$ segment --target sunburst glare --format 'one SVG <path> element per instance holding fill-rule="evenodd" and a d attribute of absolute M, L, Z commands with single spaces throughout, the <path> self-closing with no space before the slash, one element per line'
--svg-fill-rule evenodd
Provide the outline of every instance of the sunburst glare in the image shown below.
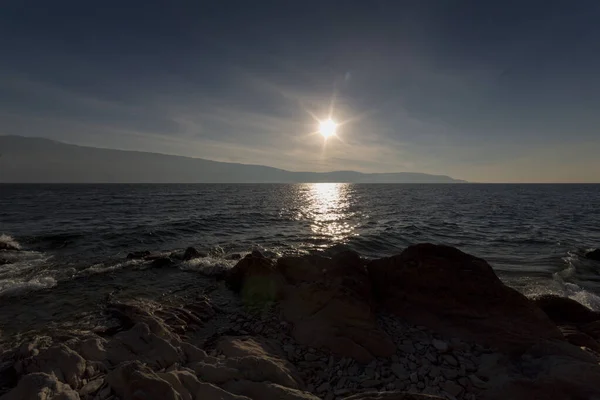
<path fill-rule="evenodd" d="M 336 134 L 336 132 L 338 124 L 330 118 L 327 119 L 319 122 L 319 133 L 326 139 Z"/>

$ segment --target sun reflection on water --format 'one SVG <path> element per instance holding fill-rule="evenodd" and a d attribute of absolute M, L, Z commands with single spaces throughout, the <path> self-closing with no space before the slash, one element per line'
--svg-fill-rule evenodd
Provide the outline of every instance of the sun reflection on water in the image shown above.
<path fill-rule="evenodd" d="M 309 220 L 311 224 L 311 229 L 316 236 L 324 236 L 333 241 L 342 241 L 348 237 L 354 235 L 355 226 L 350 221 L 351 214 L 349 210 L 350 206 L 350 185 L 346 183 L 313 183 L 306 185 L 306 195 L 304 204 L 300 211 L 303 217 Z"/>

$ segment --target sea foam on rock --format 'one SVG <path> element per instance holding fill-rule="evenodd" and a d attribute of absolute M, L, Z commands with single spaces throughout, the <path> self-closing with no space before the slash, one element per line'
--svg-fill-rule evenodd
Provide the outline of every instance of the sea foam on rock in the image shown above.
<path fill-rule="evenodd" d="M 421 245 L 410 247 L 399 256 L 370 262 L 349 251 L 328 258 L 320 256 L 286 257 L 274 261 L 255 251 L 242 259 L 226 276 L 226 282 L 214 280 L 210 288 L 198 288 L 206 293 L 179 305 L 161 304 L 142 299 L 110 303 L 106 310 L 116 325 L 93 332 L 74 331 L 52 337 L 44 335 L 2 355 L 2 370 L 12 376 L 4 381 L 2 400 L 31 399 L 160 400 L 246 400 L 250 399 L 319 400 L 532 399 L 580 399 L 600 397 L 600 359 L 595 351 L 568 343 L 557 325 L 572 327 L 597 343 L 600 321 L 596 314 L 573 303 L 553 298 L 531 301 L 501 284 L 485 261 L 444 246 Z"/>

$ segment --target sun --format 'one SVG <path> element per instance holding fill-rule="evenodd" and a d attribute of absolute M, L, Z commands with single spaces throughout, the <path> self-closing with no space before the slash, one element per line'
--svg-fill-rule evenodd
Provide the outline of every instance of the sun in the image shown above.
<path fill-rule="evenodd" d="M 337 123 L 330 118 L 319 122 L 319 133 L 326 139 L 336 134 L 337 127 Z"/>

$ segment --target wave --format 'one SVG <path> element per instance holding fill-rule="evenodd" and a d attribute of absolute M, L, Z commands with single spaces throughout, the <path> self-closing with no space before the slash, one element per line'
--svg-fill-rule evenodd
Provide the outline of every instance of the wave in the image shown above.
<path fill-rule="evenodd" d="M 57 281 L 53 277 L 47 276 L 37 277 L 29 280 L 9 279 L 0 280 L 0 296 L 11 296 L 23 294 L 25 292 L 34 291 L 44 289 L 51 288 L 57 285 Z"/>
<path fill-rule="evenodd" d="M 184 271 L 193 271 L 198 272 L 204 275 L 211 276 L 220 274 L 224 271 L 232 268 L 237 262 L 236 260 L 228 260 L 221 258 L 213 257 L 209 256 L 209 257 L 198 258 L 182 262 L 179 268 Z"/>
<path fill-rule="evenodd" d="M 0 246 L 0 248 L 4 248 L 5 247 L 10 249 L 11 248 L 19 250 L 21 249 L 21 245 L 12 237 L 8 235 L 4 234 L 0 234 L 0 244 L 2 244 L 5 246 Z"/>
<path fill-rule="evenodd" d="M 132 267 L 144 264 L 146 262 L 143 260 L 128 260 L 123 262 L 119 262 L 110 264 L 104 263 L 100 263 L 94 264 L 84 269 L 77 272 L 76 277 L 86 276 L 107 273 L 122 269 L 128 267 Z"/>
<path fill-rule="evenodd" d="M 514 286 L 528 297 L 533 298 L 545 295 L 555 295 L 572 299 L 589 308 L 596 311 L 600 311 L 600 296 L 589 289 L 577 283 L 578 279 L 583 272 L 579 270 L 585 268 L 585 261 L 581 259 L 580 251 L 573 250 L 568 252 L 562 259 L 564 263 L 564 268 L 552 274 L 552 279 L 545 279 L 541 276 L 529 276 L 510 279 L 506 282 L 511 286 Z"/>

